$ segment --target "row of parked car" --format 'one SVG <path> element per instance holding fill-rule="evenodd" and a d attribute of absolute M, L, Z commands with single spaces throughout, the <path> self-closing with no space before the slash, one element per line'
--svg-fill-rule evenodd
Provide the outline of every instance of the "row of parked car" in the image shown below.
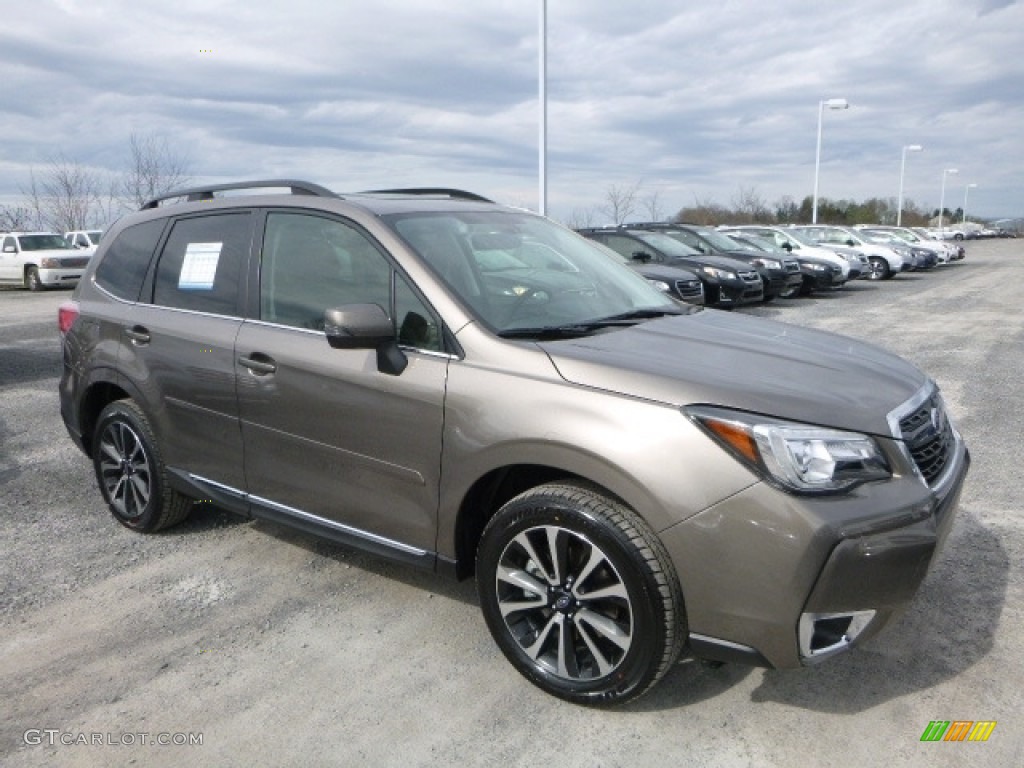
<path fill-rule="evenodd" d="M 810 294 L 815 291 L 834 290 L 855 279 L 886 280 L 901 272 L 926 270 L 964 258 L 965 252 L 960 243 L 933 239 L 927 231 L 893 226 L 870 226 L 802 225 L 792 226 L 742 225 L 717 228 L 685 224 L 645 222 L 614 227 L 579 229 L 579 233 L 605 247 L 664 291 L 683 301 L 727 308 Z"/>
<path fill-rule="evenodd" d="M 74 286 L 82 275 L 102 236 L 102 231 L 96 230 L 67 231 L 63 236 L 52 232 L 20 232 L 14 231 L 0 232 L 0 284 L 19 285 L 33 291 L 40 291 L 50 287 Z"/>

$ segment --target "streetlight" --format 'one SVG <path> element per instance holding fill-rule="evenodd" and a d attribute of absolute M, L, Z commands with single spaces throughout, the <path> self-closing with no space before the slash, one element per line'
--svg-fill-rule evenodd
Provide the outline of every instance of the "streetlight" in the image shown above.
<path fill-rule="evenodd" d="M 539 212 L 542 216 L 546 216 L 547 199 L 547 171 L 546 166 L 547 144 L 547 95 L 546 91 L 547 81 L 546 69 L 547 35 L 546 10 L 547 4 L 546 0 L 541 0 L 539 11 L 539 97 L 540 109 L 539 132 Z"/>
<path fill-rule="evenodd" d="M 965 226 L 966 224 L 966 215 L 967 205 L 969 190 L 972 188 L 977 188 L 978 184 L 974 183 L 970 183 L 965 186 L 964 202 L 962 210 L 962 225 Z"/>
<path fill-rule="evenodd" d="M 817 132 L 817 141 L 815 165 L 814 186 L 812 210 L 812 223 L 817 223 L 818 192 L 822 133 L 823 113 L 826 106 L 832 110 L 843 110 L 848 109 L 849 105 L 846 99 L 840 98 L 834 98 L 826 100 L 819 101 L 819 110 Z"/>
<path fill-rule="evenodd" d="M 906 157 L 907 152 L 918 152 L 923 151 L 923 146 L 916 144 L 902 146 L 901 165 L 898 200 L 897 226 L 901 226 L 901 219 L 903 200 L 904 180 Z"/>
<path fill-rule="evenodd" d="M 944 169 L 942 176 L 942 183 L 940 199 L 939 216 L 939 227 L 940 239 L 944 230 L 943 223 L 944 199 L 946 179 L 946 175 L 954 175 L 958 174 L 958 169 Z"/>

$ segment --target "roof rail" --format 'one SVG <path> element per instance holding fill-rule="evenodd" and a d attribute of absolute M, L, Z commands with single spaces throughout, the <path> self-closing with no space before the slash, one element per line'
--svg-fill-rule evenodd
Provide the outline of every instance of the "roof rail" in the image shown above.
<path fill-rule="evenodd" d="M 214 200 L 215 192 L 250 189 L 288 188 L 293 195 L 306 195 L 322 197 L 338 197 L 338 195 L 325 187 L 309 182 L 287 179 L 272 179 L 209 185 L 182 189 L 172 190 L 145 203 L 140 210 L 150 209 L 159 207 L 160 203 L 171 199 L 184 198 L 189 202 Z"/>
<path fill-rule="evenodd" d="M 383 189 L 373 190 L 366 190 L 361 194 L 385 194 L 408 195 L 437 196 L 481 202 L 493 203 L 494 201 L 472 192 L 452 188 L 432 187 L 422 188 Z"/>

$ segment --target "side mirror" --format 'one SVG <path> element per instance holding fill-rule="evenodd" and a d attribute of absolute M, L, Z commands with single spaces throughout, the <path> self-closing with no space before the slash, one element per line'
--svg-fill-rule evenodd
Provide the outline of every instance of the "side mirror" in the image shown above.
<path fill-rule="evenodd" d="M 855 241 L 849 238 L 846 242 L 847 245 L 851 247 L 855 247 L 856 245 Z"/>
<path fill-rule="evenodd" d="M 647 263 L 653 260 L 652 255 L 646 252 L 642 251 L 636 251 L 631 254 L 631 258 L 636 261 L 643 263 Z"/>
<path fill-rule="evenodd" d="M 793 248 L 793 246 L 788 242 L 783 242 L 781 246 L 783 249 L 789 252 L 792 252 Z"/>
<path fill-rule="evenodd" d="M 398 346 L 396 334 L 393 323 L 385 311 L 378 304 L 351 304 L 325 310 L 324 316 L 327 341 L 333 349 L 375 349 L 377 353 L 378 371 L 391 375 L 401 375 L 408 363 L 408 359 Z"/>

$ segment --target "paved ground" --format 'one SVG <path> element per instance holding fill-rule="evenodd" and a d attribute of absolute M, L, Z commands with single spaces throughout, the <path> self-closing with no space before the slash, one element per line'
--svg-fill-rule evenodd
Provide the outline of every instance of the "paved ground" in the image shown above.
<path fill-rule="evenodd" d="M 903 275 L 885 284 L 860 282 L 839 294 L 743 311 L 868 338 L 916 362 L 938 380 L 975 459 L 953 533 L 911 610 L 881 636 L 827 666 L 792 672 L 681 663 L 650 695 L 623 709 L 596 712 L 562 703 L 535 690 L 506 663 L 486 632 L 472 584 L 457 584 L 209 509 L 197 511 L 185 525 L 160 535 L 140 537 L 113 522 L 99 498 L 88 462 L 68 441 L 58 414 L 56 308 L 69 294 L 0 290 L 0 764 L 7 766 L 263 766 L 674 766 L 1007 766 L 1024 764 L 1024 667 L 1021 654 L 1024 539 L 1018 488 L 1024 432 L 1024 240 L 970 243 L 968 260 L 927 275 Z M 922 743 L 919 739 L 931 720 L 997 721 L 988 743 Z M 172 743 L 197 734 L 203 744 L 152 745 L 161 733 Z"/>

